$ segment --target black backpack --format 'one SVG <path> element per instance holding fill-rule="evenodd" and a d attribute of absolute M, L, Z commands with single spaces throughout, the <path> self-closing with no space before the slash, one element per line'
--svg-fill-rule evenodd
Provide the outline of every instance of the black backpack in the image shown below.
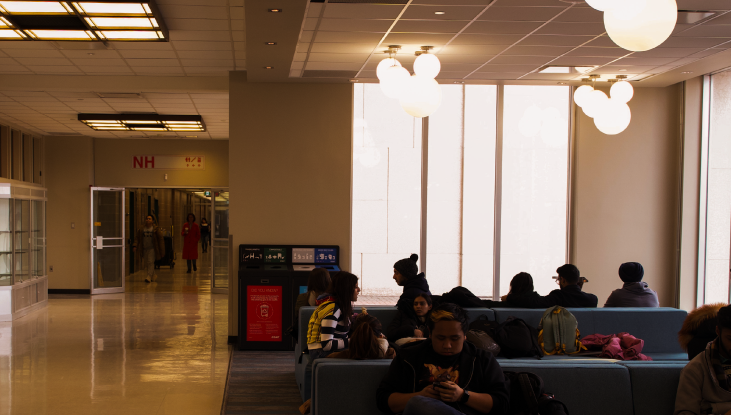
<path fill-rule="evenodd" d="M 544 355 L 538 343 L 538 333 L 536 329 L 530 326 L 521 319 L 517 318 L 511 316 L 496 329 L 494 338 L 501 348 L 501 355 L 507 358 L 528 357 L 535 357 L 540 358 Z"/>
<path fill-rule="evenodd" d="M 489 335 L 494 339 L 496 336 L 496 331 L 500 324 L 495 321 L 491 321 L 488 316 L 483 314 L 479 316 L 473 321 L 469 325 L 469 330 L 476 330 L 485 332 Z"/>
<path fill-rule="evenodd" d="M 567 407 L 561 402 L 555 399 L 553 395 L 545 392 L 543 380 L 534 373 L 526 372 L 518 372 L 504 371 L 504 377 L 509 382 L 510 394 L 509 410 L 507 414 L 514 415 L 569 415 Z"/>
<path fill-rule="evenodd" d="M 442 296 L 438 296 L 438 303 L 452 303 L 458 305 L 463 308 L 479 308 L 484 307 L 484 303 L 468 289 L 461 286 L 457 286 L 448 292 L 443 294 Z M 434 296 L 432 296 L 432 300 L 434 303 Z"/>

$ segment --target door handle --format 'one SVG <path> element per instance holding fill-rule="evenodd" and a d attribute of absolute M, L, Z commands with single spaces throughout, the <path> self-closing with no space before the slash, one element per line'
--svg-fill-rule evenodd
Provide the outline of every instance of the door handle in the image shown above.
<path fill-rule="evenodd" d="M 103 249 L 103 237 L 101 236 L 97 236 L 96 239 L 96 249 L 99 250 Z"/>

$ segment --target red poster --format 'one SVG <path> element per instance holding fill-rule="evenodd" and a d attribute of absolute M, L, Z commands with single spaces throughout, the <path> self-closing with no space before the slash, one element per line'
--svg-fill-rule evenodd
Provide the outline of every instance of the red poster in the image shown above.
<path fill-rule="evenodd" d="M 282 300 L 283 286 L 247 286 L 247 341 L 257 341 L 282 342 Z"/>

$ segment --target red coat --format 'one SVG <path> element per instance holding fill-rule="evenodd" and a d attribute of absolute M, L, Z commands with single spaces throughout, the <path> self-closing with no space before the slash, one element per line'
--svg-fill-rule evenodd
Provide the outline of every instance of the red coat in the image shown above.
<path fill-rule="evenodd" d="M 183 226 L 181 234 L 184 236 L 184 243 L 182 257 L 183 259 L 188 260 L 198 259 L 198 242 L 200 239 L 200 231 L 198 225 L 195 223 L 193 223 L 191 228 L 186 236 L 186 231 L 189 227 L 189 223 L 187 221 Z"/>

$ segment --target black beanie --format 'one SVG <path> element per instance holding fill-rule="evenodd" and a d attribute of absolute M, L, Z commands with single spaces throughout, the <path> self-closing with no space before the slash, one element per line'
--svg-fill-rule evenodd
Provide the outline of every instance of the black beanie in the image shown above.
<path fill-rule="evenodd" d="M 626 283 L 638 282 L 642 281 L 644 275 L 644 271 L 643 267 L 640 263 L 634 262 L 628 262 L 622 264 L 619 268 L 619 275 L 622 281 Z"/>
<path fill-rule="evenodd" d="M 418 273 L 418 265 L 417 267 L 418 255 L 413 253 L 409 258 L 405 258 L 398 261 L 394 264 L 393 268 L 399 272 L 399 273 L 407 278 L 411 278 L 415 277 Z"/>

